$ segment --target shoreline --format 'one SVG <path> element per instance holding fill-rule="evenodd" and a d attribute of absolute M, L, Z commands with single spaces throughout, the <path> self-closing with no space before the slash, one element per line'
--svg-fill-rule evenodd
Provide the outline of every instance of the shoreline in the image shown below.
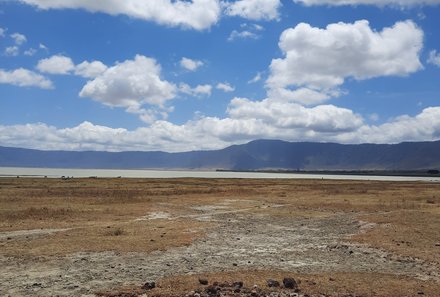
<path fill-rule="evenodd" d="M 145 178 L 156 179 L 188 178 L 199 179 L 302 179 L 331 180 L 397 181 L 407 182 L 411 181 L 434 182 L 440 182 L 440 176 L 434 175 L 410 174 L 409 171 L 380 172 L 372 171 L 275 171 L 271 170 L 257 171 L 238 171 L 217 169 L 217 170 L 202 171 L 162 170 L 144 170 L 90 169 L 45 168 L 0 167 L 0 178 L 49 178 L 54 179 L 58 178 L 62 179 L 83 178 L 129 178 L 141 179 Z"/>

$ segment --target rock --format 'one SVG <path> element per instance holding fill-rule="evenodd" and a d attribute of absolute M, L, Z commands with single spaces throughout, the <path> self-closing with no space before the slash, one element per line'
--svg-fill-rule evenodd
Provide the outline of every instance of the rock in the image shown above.
<path fill-rule="evenodd" d="M 237 281 L 233 283 L 233 287 L 238 288 L 242 288 L 243 286 L 243 282 L 241 281 Z"/>
<path fill-rule="evenodd" d="M 208 280 L 203 278 L 199 278 L 199 280 L 198 280 L 201 285 L 208 285 Z"/>
<path fill-rule="evenodd" d="M 155 288 L 156 286 L 155 282 L 146 282 L 142 287 L 143 290 L 150 290 Z"/>
<path fill-rule="evenodd" d="M 211 295 L 216 295 L 218 293 L 219 289 L 217 286 L 211 285 L 212 286 L 208 286 L 206 289 L 206 293 L 207 293 Z"/>
<path fill-rule="evenodd" d="M 280 285 L 281 284 L 277 281 L 272 279 L 268 279 L 270 280 L 267 280 L 267 286 L 270 287 L 279 287 Z"/>
<path fill-rule="evenodd" d="M 294 289 L 298 288 L 298 285 L 296 281 L 292 278 L 284 278 L 283 280 L 283 284 L 285 288 L 290 289 Z"/>

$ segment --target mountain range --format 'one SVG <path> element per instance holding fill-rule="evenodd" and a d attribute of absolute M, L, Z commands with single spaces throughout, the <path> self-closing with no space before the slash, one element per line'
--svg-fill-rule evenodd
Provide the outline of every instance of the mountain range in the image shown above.
<path fill-rule="evenodd" d="M 151 152 L 110 152 L 88 151 L 47 151 L 7 147 L 0 147 L 0 167 L 33 167 L 56 168 L 147 169 L 189 169 L 193 170 L 206 169 L 239 170 L 300 170 L 304 171 L 323 170 L 415 170 L 440 169 L 440 141 L 428 142 L 406 142 L 398 144 L 361 144 L 353 145 L 330 143 L 290 142 L 275 140 L 257 140 L 241 145 L 233 145 L 220 150 L 171 153 L 157 151 Z"/>

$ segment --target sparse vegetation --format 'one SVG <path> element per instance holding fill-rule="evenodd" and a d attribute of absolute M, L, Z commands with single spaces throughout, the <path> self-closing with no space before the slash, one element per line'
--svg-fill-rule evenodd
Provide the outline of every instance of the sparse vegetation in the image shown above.
<path fill-rule="evenodd" d="M 344 239 L 348 243 L 363 244 L 394 254 L 440 264 L 438 255 L 440 232 L 440 185 L 435 183 L 309 180 L 264 180 L 178 179 L 172 180 L 144 179 L 73 179 L 67 181 L 50 179 L 2 178 L 0 182 L 0 233 L 6 234 L 21 230 L 63 230 L 38 236 L 14 237 L 0 242 L 0 256 L 14 257 L 19 260 L 42 256 L 68 256 L 78 252 L 149 253 L 155 251 L 165 251 L 175 247 L 188 246 L 216 228 L 217 222 L 203 219 L 203 207 L 226 205 L 239 215 L 249 213 L 256 217 L 269 218 L 273 220 L 302 220 L 306 222 L 331 218 L 336 215 L 353 217 L 372 226 L 357 234 Z M 330 275 L 335 281 L 328 282 L 330 274 L 323 272 L 315 274 L 300 274 L 291 272 L 302 281 L 302 288 L 311 293 L 317 292 L 335 294 L 350 292 L 360 292 L 366 296 L 399 296 L 407 292 L 411 297 L 423 289 L 425 296 L 435 296 L 430 293 L 438 283 L 426 282 L 413 278 L 383 273 L 379 282 L 375 274 L 354 272 L 336 273 Z M 219 273 L 213 270 L 208 276 L 219 281 L 235 278 L 258 284 L 268 278 L 281 277 L 285 272 L 253 271 Z M 175 276 L 159 280 L 160 288 L 154 289 L 158 296 L 175 296 L 194 286 L 194 277 Z M 365 284 L 375 284 L 375 293 L 367 288 Z M 168 284 L 174 282 L 172 289 Z"/>

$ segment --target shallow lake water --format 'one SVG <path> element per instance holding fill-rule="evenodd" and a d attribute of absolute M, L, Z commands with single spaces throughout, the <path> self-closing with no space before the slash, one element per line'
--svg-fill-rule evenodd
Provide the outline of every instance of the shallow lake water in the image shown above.
<path fill-rule="evenodd" d="M 440 182 L 440 177 L 422 177 L 400 176 L 375 176 L 353 175 L 318 174 L 288 173 L 273 173 L 251 172 L 236 172 L 214 171 L 189 171 L 167 170 L 144 170 L 98 169 L 80 169 L 46 168 L 29 168 L 7 167 L 0 167 L 0 177 L 9 177 L 13 176 L 30 177 L 38 177 L 59 178 L 63 176 L 67 177 L 82 178 L 92 177 L 109 178 L 121 177 L 124 178 L 243 178 L 266 179 L 322 179 L 345 180 L 363 180 L 386 181 L 421 181 Z"/>

